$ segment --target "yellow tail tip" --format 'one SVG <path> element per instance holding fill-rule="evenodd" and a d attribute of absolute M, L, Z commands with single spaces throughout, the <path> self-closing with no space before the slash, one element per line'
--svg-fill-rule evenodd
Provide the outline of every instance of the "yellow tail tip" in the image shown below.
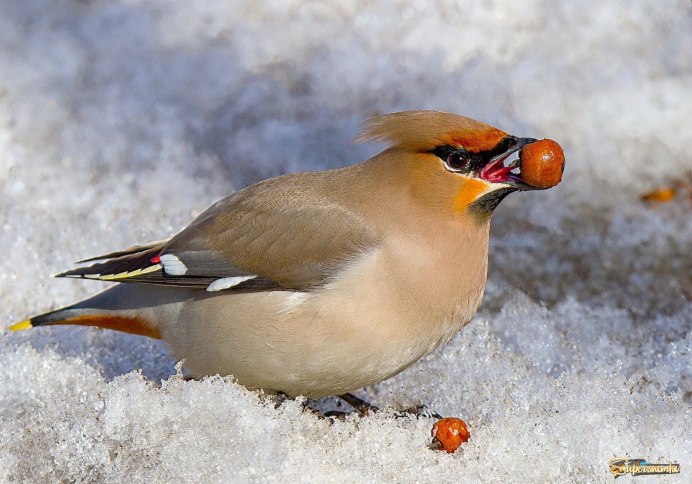
<path fill-rule="evenodd" d="M 9 330 L 12 331 L 19 331 L 29 329 L 33 327 L 31 320 L 28 319 L 15 324 L 11 326 L 10 326 Z"/>

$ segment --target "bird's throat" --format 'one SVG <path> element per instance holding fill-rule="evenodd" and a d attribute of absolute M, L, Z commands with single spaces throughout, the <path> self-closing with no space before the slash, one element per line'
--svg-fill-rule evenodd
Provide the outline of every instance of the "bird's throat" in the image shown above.
<path fill-rule="evenodd" d="M 468 206 L 469 212 L 479 219 L 486 220 L 490 217 L 495 209 L 505 197 L 516 190 L 513 188 L 509 187 L 495 190 L 479 197 Z"/>

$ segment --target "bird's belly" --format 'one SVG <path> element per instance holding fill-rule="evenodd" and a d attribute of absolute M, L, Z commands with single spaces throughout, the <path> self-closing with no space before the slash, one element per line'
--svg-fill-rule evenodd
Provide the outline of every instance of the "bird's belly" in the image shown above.
<path fill-rule="evenodd" d="M 356 318 L 352 317 L 355 308 L 346 308 L 314 301 L 288 312 L 283 311 L 291 292 L 229 295 L 223 298 L 233 298 L 232 312 L 219 317 L 222 310 L 217 299 L 205 300 L 206 308 L 197 308 L 195 320 L 175 325 L 178 329 L 164 331 L 164 338 L 170 345 L 176 357 L 184 360 L 185 367 L 195 376 L 215 375 L 233 375 L 240 383 L 249 387 L 284 392 L 290 395 L 302 394 L 314 398 L 347 392 L 385 379 L 399 372 L 450 338 L 457 331 L 451 330 L 408 332 L 403 334 L 394 327 L 388 315 L 364 309 Z"/>
<path fill-rule="evenodd" d="M 378 382 L 396 374 L 450 339 L 470 318 L 476 309 L 482 292 L 452 304 L 440 311 L 433 311 L 420 294 L 400 295 L 394 286 L 371 276 L 362 266 L 354 269 L 355 277 L 345 277 L 319 291 L 308 293 L 285 291 L 242 293 L 227 292 L 188 303 L 176 322 L 163 328 L 163 337 L 171 346 L 176 357 L 185 360 L 185 365 L 193 376 L 232 374 L 240 383 L 249 387 L 284 392 L 290 395 L 303 395 L 314 398 L 342 393 Z"/>

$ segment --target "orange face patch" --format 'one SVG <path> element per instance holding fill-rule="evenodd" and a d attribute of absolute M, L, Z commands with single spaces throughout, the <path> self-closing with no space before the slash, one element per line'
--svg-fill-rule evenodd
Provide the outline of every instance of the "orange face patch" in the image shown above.
<path fill-rule="evenodd" d="M 462 178 L 459 188 L 454 198 L 454 208 L 455 212 L 461 212 L 467 210 L 470 205 L 483 195 L 490 191 L 490 187 L 489 183 L 483 180 L 474 178 Z"/>

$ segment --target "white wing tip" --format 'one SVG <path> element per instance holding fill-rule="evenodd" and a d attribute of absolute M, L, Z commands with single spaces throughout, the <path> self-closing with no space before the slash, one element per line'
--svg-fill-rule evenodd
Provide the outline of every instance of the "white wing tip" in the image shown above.
<path fill-rule="evenodd" d="M 210 292 L 218 291 L 230 288 L 238 285 L 248 280 L 253 279 L 257 277 L 256 275 L 250 275 L 246 276 L 237 276 L 217 279 L 215 280 L 207 286 L 206 290 Z"/>
<path fill-rule="evenodd" d="M 163 266 L 165 272 L 170 275 L 177 276 L 181 276 L 186 274 L 187 270 L 187 266 L 176 256 L 172 254 L 162 254 L 159 258 Z"/>

